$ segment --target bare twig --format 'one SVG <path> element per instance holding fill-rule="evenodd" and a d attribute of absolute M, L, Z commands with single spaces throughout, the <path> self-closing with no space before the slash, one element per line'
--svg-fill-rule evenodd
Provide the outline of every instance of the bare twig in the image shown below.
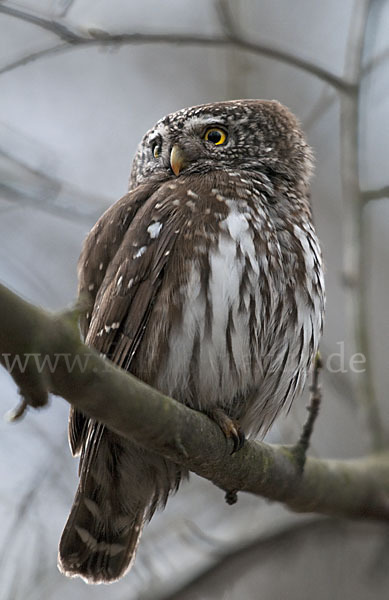
<path fill-rule="evenodd" d="M 63 0 L 62 3 L 63 4 L 63 8 L 60 14 L 60 15 L 62 18 L 66 16 L 72 7 L 75 1 L 76 0 Z"/>
<path fill-rule="evenodd" d="M 365 202 L 368 202 L 374 200 L 379 200 L 385 198 L 389 198 L 389 185 L 376 189 L 366 190 L 362 192 L 362 197 Z"/>
<path fill-rule="evenodd" d="M 363 73 L 362 62 L 366 38 L 367 23 L 372 2 L 366 0 L 355 5 L 353 20 L 351 24 L 346 58 L 345 71 L 347 80 L 355 83 L 353 93 L 341 96 L 341 169 L 345 212 L 344 225 L 344 254 L 343 261 L 346 303 L 346 320 L 350 346 L 363 354 L 366 359 L 366 370 L 362 373 L 352 373 L 355 396 L 358 403 L 365 415 L 371 440 L 372 447 L 377 450 L 383 446 L 383 432 L 377 404 L 369 359 L 366 289 L 367 257 L 366 230 L 363 219 L 364 199 L 360 189 L 359 176 L 359 118 L 360 92 Z"/>
<path fill-rule="evenodd" d="M 26 65 L 44 57 L 48 57 L 55 54 L 59 54 L 69 49 L 71 47 L 66 43 L 62 43 L 57 45 L 34 52 L 24 56 L 6 65 L 0 69 L 0 75 L 4 74 L 17 68 Z M 1 11 L 1 5 L 0 7 L 0 13 Z"/>
<path fill-rule="evenodd" d="M 238 40 L 240 36 L 237 29 L 236 23 L 231 13 L 230 5 L 228 0 L 216 0 L 215 6 L 218 17 L 221 25 L 225 34 L 228 38 Z"/>
<path fill-rule="evenodd" d="M 389 58 L 389 49 L 385 49 L 384 51 L 376 56 L 371 60 L 367 61 L 363 69 L 363 76 L 371 75 L 376 69 L 385 66 L 386 69 L 386 64 Z"/>
<path fill-rule="evenodd" d="M 45 367 L 41 370 L 33 360 L 22 370 L 16 366 L 9 371 L 19 386 L 23 397 L 33 406 L 43 405 L 49 392 L 61 396 L 87 415 L 103 423 L 112 430 L 210 480 L 223 490 L 234 489 L 249 492 L 282 502 L 295 511 L 374 519 L 389 520 L 389 453 L 383 453 L 351 461 L 320 460 L 308 457 L 301 475 L 292 449 L 250 441 L 231 457 L 231 441 L 226 439 L 218 426 L 207 417 L 169 398 L 105 360 L 81 342 L 76 322 L 68 314 L 50 315 L 26 302 L 4 287 L 0 285 L 0 357 L 18 357 L 28 354 L 46 357 Z M 68 360 L 54 360 L 66 356 Z M 84 359 L 80 365 L 76 357 Z"/>
<path fill-rule="evenodd" d="M 22 160 L 15 158 L 0 147 L 0 158 L 4 157 L 11 167 L 18 167 L 20 174 L 16 181 L 14 177 L 8 177 L 3 171 L 0 186 L 0 190 L 9 201 L 20 207 L 28 207 L 45 212 L 70 221 L 79 223 L 82 221 L 89 224 L 95 221 L 109 205 L 110 200 L 96 195 L 89 195 L 65 181 L 55 178 L 36 168 L 32 168 Z"/>
<path fill-rule="evenodd" d="M 349 93 L 353 90 L 354 84 L 309 61 L 268 45 L 256 43 L 245 39 L 226 36 L 221 37 L 215 36 L 203 36 L 188 34 L 156 34 L 128 33 L 112 34 L 102 31 L 91 29 L 85 32 L 70 28 L 60 21 L 50 20 L 40 16 L 0 4 L 0 11 L 16 18 L 23 20 L 53 33 L 63 40 L 65 44 L 47 48 L 38 52 L 24 56 L 0 69 L 0 74 L 4 73 L 43 57 L 56 53 L 64 52 L 76 46 L 99 46 L 159 44 L 194 46 L 232 46 L 240 50 L 268 57 L 285 63 L 308 72 L 332 86 L 340 92 Z"/>
<path fill-rule="evenodd" d="M 33 13 L 24 11 L 14 7 L 2 4 L 0 6 L 0 12 L 39 27 L 47 31 L 51 32 L 64 41 L 71 44 L 80 39 L 80 36 L 68 26 L 63 24 L 59 21 L 54 21 L 44 17 L 37 15 Z"/>
<path fill-rule="evenodd" d="M 327 111 L 336 101 L 338 97 L 335 91 L 331 89 L 324 85 L 322 92 L 319 97 L 316 103 L 312 106 L 310 111 L 307 116 L 303 118 L 304 130 L 308 135 L 310 130 L 313 126 L 318 124 L 321 118 Z"/>
<path fill-rule="evenodd" d="M 293 449 L 299 468 L 303 473 L 304 466 L 306 461 L 306 456 L 309 446 L 315 423 L 319 413 L 321 398 L 321 389 L 319 383 L 319 375 L 323 365 L 321 357 L 318 352 L 315 358 L 312 376 L 312 382 L 310 388 L 311 395 L 309 405 L 307 406 L 308 416 L 305 423 L 299 440 Z"/>

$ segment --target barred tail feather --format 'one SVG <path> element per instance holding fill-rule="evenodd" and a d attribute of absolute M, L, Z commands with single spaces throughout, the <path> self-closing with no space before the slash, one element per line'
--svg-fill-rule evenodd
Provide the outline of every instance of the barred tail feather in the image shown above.
<path fill-rule="evenodd" d="M 130 568 L 135 558 L 145 519 L 146 508 L 138 505 L 127 507 L 125 513 L 107 516 L 103 511 L 96 498 L 92 500 L 94 490 L 88 485 L 84 486 L 80 483 L 72 509 L 61 538 L 59 548 L 58 566 L 61 572 L 70 577 L 80 576 L 89 583 L 109 583 L 117 580 Z"/>
<path fill-rule="evenodd" d="M 177 489 L 182 473 L 181 469 L 173 463 L 120 437 L 92 419 L 83 428 L 83 438 L 80 442 L 76 436 L 72 438 L 77 451 L 81 450 L 80 469 L 80 481 L 72 509 L 60 541 L 58 562 L 59 570 L 69 577 L 79 576 L 89 583 L 113 582 L 123 576 L 133 563 L 140 538 L 145 521 L 151 518 L 156 508 L 164 506 L 171 491 Z"/>

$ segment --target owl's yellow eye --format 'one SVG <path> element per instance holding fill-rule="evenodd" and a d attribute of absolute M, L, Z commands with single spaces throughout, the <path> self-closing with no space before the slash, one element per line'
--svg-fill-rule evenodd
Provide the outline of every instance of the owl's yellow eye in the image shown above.
<path fill-rule="evenodd" d="M 227 138 L 227 133 L 223 130 L 219 128 L 213 127 L 208 129 L 205 133 L 204 138 L 206 141 L 210 142 L 215 145 L 222 145 L 226 142 Z"/>
<path fill-rule="evenodd" d="M 153 149 L 153 155 L 155 159 L 159 158 L 160 154 L 161 148 L 159 144 L 156 144 Z"/>

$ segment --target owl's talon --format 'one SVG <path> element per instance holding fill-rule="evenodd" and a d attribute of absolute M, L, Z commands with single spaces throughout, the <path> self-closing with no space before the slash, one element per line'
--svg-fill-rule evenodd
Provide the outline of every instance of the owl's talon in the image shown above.
<path fill-rule="evenodd" d="M 21 419 L 24 415 L 27 410 L 28 406 L 28 405 L 27 401 L 23 399 L 18 405 L 9 411 L 4 415 L 4 417 L 6 421 L 11 423 Z"/>
<path fill-rule="evenodd" d="M 245 442 L 245 435 L 238 421 L 227 416 L 225 412 L 221 408 L 217 408 L 207 413 L 219 426 L 223 432 L 227 439 L 231 438 L 233 442 L 233 448 L 231 452 L 231 456 L 233 454 L 242 448 Z"/>
<path fill-rule="evenodd" d="M 234 448 L 234 452 L 241 449 L 244 445 L 245 441 L 245 435 L 239 424 L 237 424 L 238 426 L 237 432 L 238 434 L 238 446 L 235 450 Z"/>

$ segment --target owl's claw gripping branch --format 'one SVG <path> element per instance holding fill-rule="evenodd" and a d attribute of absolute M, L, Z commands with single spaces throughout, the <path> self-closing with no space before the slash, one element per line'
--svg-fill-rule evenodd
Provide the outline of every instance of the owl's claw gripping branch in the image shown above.
<path fill-rule="evenodd" d="M 221 408 L 217 407 L 207 412 L 208 416 L 217 423 L 223 432 L 227 439 L 232 439 L 233 443 L 233 448 L 230 454 L 233 454 L 242 448 L 245 442 L 245 435 L 238 421 L 230 418 Z"/>
<path fill-rule="evenodd" d="M 5 420 L 9 422 L 14 422 L 18 420 L 23 416 L 26 411 L 28 407 L 28 402 L 24 399 L 12 409 L 7 412 L 4 416 Z"/>

